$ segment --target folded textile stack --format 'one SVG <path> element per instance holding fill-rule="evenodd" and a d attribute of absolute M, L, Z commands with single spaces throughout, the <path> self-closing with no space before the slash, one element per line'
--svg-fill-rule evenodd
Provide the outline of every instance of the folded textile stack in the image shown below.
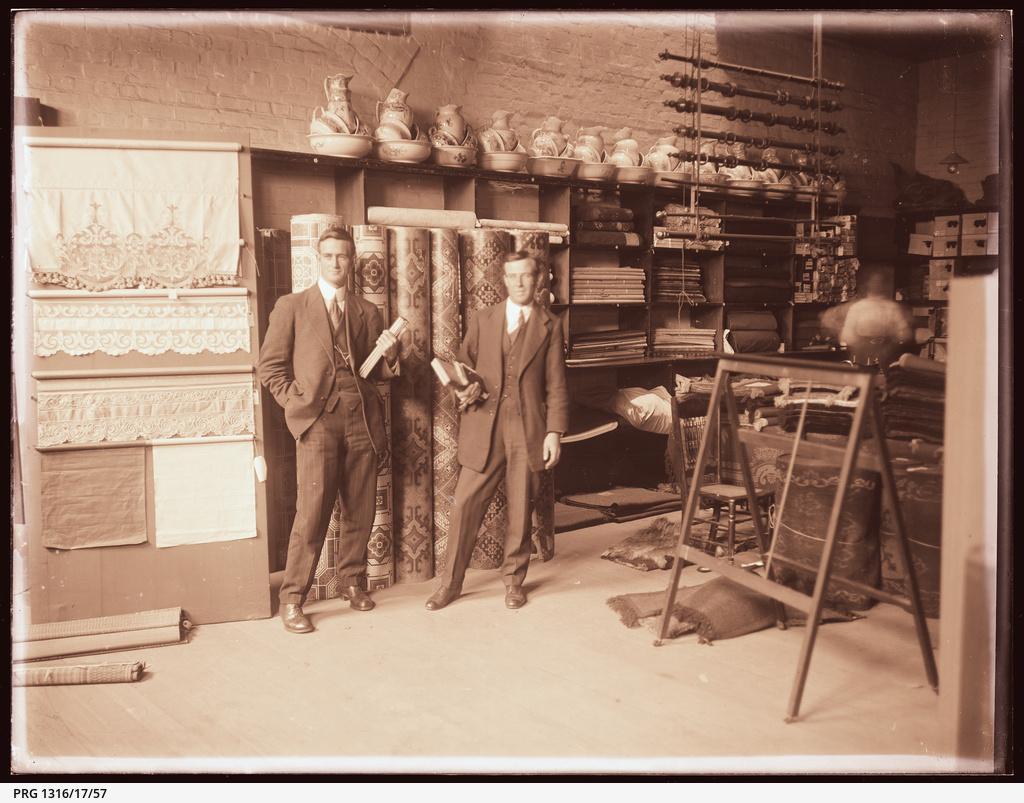
<path fill-rule="evenodd" d="M 645 299 L 644 291 L 645 281 L 644 269 L 637 267 L 619 267 L 582 266 L 572 269 L 571 294 L 571 303 L 643 303 Z"/>
<path fill-rule="evenodd" d="M 612 246 L 640 246 L 642 241 L 635 227 L 633 210 L 605 203 L 584 203 L 575 207 L 575 216 L 577 221 L 575 241 L 577 245 Z"/>
<path fill-rule="evenodd" d="M 567 364 L 576 364 L 613 358 L 623 358 L 644 357 L 646 347 L 646 333 L 642 330 L 614 330 L 573 335 Z"/>
<path fill-rule="evenodd" d="M 657 212 L 655 216 L 658 222 L 673 233 L 695 235 L 698 231 L 697 216 L 690 211 L 689 207 L 678 204 L 667 204 L 663 209 Z M 721 220 L 717 213 L 705 207 L 699 207 L 694 211 L 700 215 L 699 230 L 706 234 L 721 234 Z"/>
<path fill-rule="evenodd" d="M 715 349 L 715 329 L 700 329 L 692 328 L 684 329 L 656 328 L 654 332 L 653 349 L 654 356 L 692 356 L 698 354 L 711 354 Z"/>
<path fill-rule="evenodd" d="M 784 303 L 790 300 L 791 292 L 791 283 L 789 279 L 769 276 L 762 277 L 729 277 L 725 279 L 724 288 L 724 298 L 726 302 Z"/>
<path fill-rule="evenodd" d="M 935 443 L 944 443 L 945 380 L 945 364 L 909 355 L 904 355 L 888 369 L 882 406 L 887 437 L 899 439 L 921 439 Z"/>
<path fill-rule="evenodd" d="M 794 301 L 801 303 L 813 302 L 842 303 L 853 299 L 856 294 L 857 276 L 859 261 L 855 258 L 837 258 L 833 256 L 805 257 L 798 268 L 799 273 L 794 282 Z"/>
<path fill-rule="evenodd" d="M 653 273 L 654 284 L 653 295 L 653 300 L 658 301 L 692 303 L 702 303 L 708 301 L 704 295 L 700 266 L 685 264 L 681 267 L 655 266 Z"/>
<path fill-rule="evenodd" d="M 777 351 L 781 341 L 778 331 L 778 323 L 773 312 L 765 310 L 728 310 L 726 317 L 726 327 L 729 331 L 727 341 L 736 353 L 768 352 Z"/>

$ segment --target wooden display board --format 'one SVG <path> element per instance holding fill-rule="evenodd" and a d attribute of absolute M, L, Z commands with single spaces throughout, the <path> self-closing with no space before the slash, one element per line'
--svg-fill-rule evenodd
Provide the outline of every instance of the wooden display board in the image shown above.
<path fill-rule="evenodd" d="M 16 392 L 17 425 L 25 508 L 25 525 L 14 548 L 26 555 L 25 570 L 28 592 L 27 622 L 36 624 L 181 606 L 195 624 L 269 617 L 270 611 L 265 485 L 255 480 L 253 486 L 257 537 L 159 548 L 153 542 L 154 503 L 147 497 L 147 543 L 74 549 L 51 549 L 44 546 L 41 521 L 44 506 L 60 504 L 60 500 L 44 499 L 41 492 L 41 453 L 37 448 L 37 382 L 42 378 L 132 376 L 192 376 L 213 373 L 252 377 L 259 346 L 256 329 L 259 307 L 253 251 L 254 236 L 249 145 L 232 136 L 211 134 L 189 137 L 167 132 L 37 128 L 15 129 L 15 206 L 25 191 L 27 162 L 25 137 L 141 141 L 201 141 L 238 145 L 239 234 L 242 239 L 237 296 L 249 298 L 249 351 L 189 354 L 168 351 L 150 356 L 133 351 L 117 356 L 100 351 L 78 356 L 59 351 L 51 356 L 35 356 L 33 345 L 33 301 L 29 295 L 55 291 L 53 285 L 34 284 L 28 267 L 25 210 L 15 228 L 13 364 Z M 255 407 L 254 454 L 262 454 L 262 423 L 259 405 Z"/>

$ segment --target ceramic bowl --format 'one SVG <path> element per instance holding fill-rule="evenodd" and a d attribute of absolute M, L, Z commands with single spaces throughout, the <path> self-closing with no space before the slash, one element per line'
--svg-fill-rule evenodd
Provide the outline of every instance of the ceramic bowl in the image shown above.
<path fill-rule="evenodd" d="M 369 154 L 373 146 L 373 139 L 366 135 L 356 135 L 336 133 L 329 134 L 308 134 L 311 148 L 315 151 L 323 154 L 353 158 L 362 158 Z"/>
<path fill-rule="evenodd" d="M 527 162 L 527 169 L 532 175 L 571 177 L 581 163 L 579 159 L 563 157 L 530 157 Z"/>
<path fill-rule="evenodd" d="M 466 146 L 438 145 L 434 144 L 433 161 L 439 165 L 458 167 L 467 167 L 475 165 L 477 160 L 477 148 Z"/>
<path fill-rule="evenodd" d="M 396 120 L 380 124 L 374 131 L 374 137 L 379 141 L 410 140 L 415 139 L 411 128 Z"/>
<path fill-rule="evenodd" d="M 576 178 L 595 181 L 614 181 L 617 169 L 617 165 L 610 163 L 599 163 L 583 162 L 578 167 L 576 173 Z"/>
<path fill-rule="evenodd" d="M 430 156 L 432 148 L 429 141 L 411 140 L 379 140 L 374 144 L 375 157 L 383 161 L 409 163 L 418 163 L 424 161 Z"/>
<path fill-rule="evenodd" d="M 634 166 L 626 167 L 618 166 L 616 172 L 616 181 L 623 183 L 629 183 L 646 184 L 651 182 L 653 177 L 653 171 L 648 166 Z"/>
<path fill-rule="evenodd" d="M 654 183 L 656 186 L 669 187 L 680 187 L 692 183 L 689 175 L 676 171 L 655 171 L 654 176 Z"/>
<path fill-rule="evenodd" d="M 522 152 L 500 152 L 485 152 L 478 155 L 480 165 L 483 169 L 507 172 L 522 172 L 527 165 L 528 155 Z"/>

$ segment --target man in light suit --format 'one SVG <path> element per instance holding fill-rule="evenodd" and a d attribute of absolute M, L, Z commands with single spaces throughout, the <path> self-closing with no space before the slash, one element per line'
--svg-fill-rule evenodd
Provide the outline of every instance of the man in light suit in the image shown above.
<path fill-rule="evenodd" d="M 540 471 L 554 467 L 560 456 L 560 440 L 569 423 L 563 344 L 559 322 L 548 310 L 533 303 L 539 277 L 537 262 L 521 251 L 511 255 L 504 264 L 504 280 L 509 298 L 479 312 L 470 324 L 458 358 L 482 377 L 485 387 L 476 382 L 457 394 L 461 405 L 466 408 L 460 419 L 458 454 L 461 469 L 454 496 L 446 565 L 438 590 L 425 602 L 431 612 L 445 607 L 461 594 L 463 580 L 486 509 L 504 474 L 508 504 L 508 528 L 505 539 L 502 578 L 506 586 L 505 605 L 511 609 L 521 608 L 528 601 L 523 586 L 529 562 L 532 505 L 538 491 Z"/>
<path fill-rule="evenodd" d="M 357 610 L 369 611 L 375 604 L 360 586 L 375 509 L 377 465 L 386 448 L 383 402 L 373 380 L 397 375 L 398 343 L 394 335 L 384 328 L 376 306 L 348 291 L 355 250 L 351 235 L 342 228 L 329 228 L 319 238 L 320 275 L 316 284 L 305 290 L 280 298 L 272 311 L 257 366 L 259 378 L 284 410 L 287 426 L 296 439 L 297 485 L 296 514 L 290 535 L 283 583 L 280 591 L 281 615 L 286 630 L 305 634 L 315 629 L 301 608 L 312 582 L 335 501 L 341 495 L 343 520 L 337 568 L 343 597 Z M 385 355 L 367 381 L 359 377 L 358 368 L 376 345 Z"/>

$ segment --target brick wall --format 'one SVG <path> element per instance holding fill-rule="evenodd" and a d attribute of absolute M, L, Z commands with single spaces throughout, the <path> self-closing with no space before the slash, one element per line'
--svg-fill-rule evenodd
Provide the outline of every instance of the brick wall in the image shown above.
<path fill-rule="evenodd" d="M 919 67 L 919 98 L 915 161 L 916 170 L 932 177 L 951 180 L 964 190 L 967 200 L 973 202 L 982 196 L 982 180 L 988 175 L 999 171 L 999 133 L 998 52 L 994 50 L 965 54 L 960 57 L 958 70 L 955 58 L 923 62 Z M 953 150 L 952 132 L 954 89 L 956 87 L 956 151 L 969 161 L 960 167 L 959 175 L 950 175 L 939 161 Z M 954 79 L 958 71 L 960 80 Z"/>
<path fill-rule="evenodd" d="M 375 104 L 395 83 L 408 92 L 420 124 L 429 125 L 434 109 L 443 102 L 461 103 L 471 124 L 485 126 L 495 108 L 515 111 L 514 124 L 526 135 L 550 114 L 561 117 L 569 134 L 582 126 L 631 127 L 644 150 L 686 119 L 662 103 L 681 94 L 659 78 L 662 73 L 689 70 L 687 64 L 659 61 L 658 51 L 694 52 L 699 30 L 703 55 L 777 70 L 810 74 L 810 33 L 795 34 L 729 15 L 666 13 L 510 13 L 412 15 L 409 35 L 392 35 L 326 27 L 272 13 L 37 12 L 16 17 L 15 94 L 33 96 L 57 110 L 57 124 L 106 128 L 247 131 L 254 146 L 305 150 L 310 111 L 323 102 L 322 77 L 345 70 L 357 74 L 351 83 L 356 111 L 372 124 Z M 917 69 L 897 58 L 829 44 L 825 52 L 825 73 L 849 84 L 840 97 L 846 108 L 834 118 L 849 131 L 833 141 L 847 150 L 840 163 L 865 215 L 890 215 L 895 190 L 889 160 L 914 164 Z M 782 109 L 754 100 L 710 95 L 709 102 L 802 116 L 809 113 L 793 106 Z M 759 88 L 774 88 L 774 82 L 711 71 L 711 80 L 735 80 Z M 800 143 L 811 135 L 776 126 L 770 134 Z M 741 126 L 706 117 L 705 125 L 724 130 Z M 766 128 L 755 124 L 745 131 L 761 137 Z"/>

